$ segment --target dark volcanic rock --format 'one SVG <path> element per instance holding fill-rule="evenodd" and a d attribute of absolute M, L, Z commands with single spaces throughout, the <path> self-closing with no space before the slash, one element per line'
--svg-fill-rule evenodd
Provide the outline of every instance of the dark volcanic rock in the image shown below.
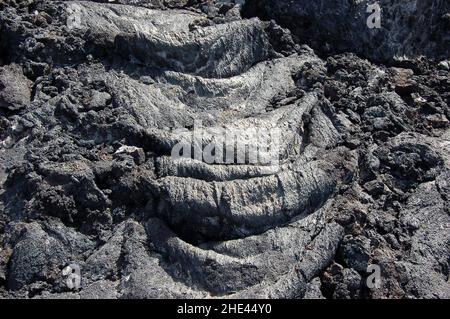
<path fill-rule="evenodd" d="M 449 181 L 450 164 L 449 105 L 450 91 L 446 19 L 447 1 L 427 1 L 403 6 L 380 1 L 384 9 L 381 30 L 365 29 L 367 1 L 246 1 L 241 19 L 242 1 L 190 1 L 142 0 L 94 1 L 7 1 L 0 2 L 0 297 L 14 298 L 444 298 L 449 296 Z M 369 267 L 380 266 L 381 275 L 378 287 L 368 287 Z M 252 158 L 252 146 L 259 145 L 257 158 Z M 420 38 L 406 36 L 421 29 Z M 181 150 L 193 153 L 179 157 Z M 389 61 L 388 66 L 374 61 Z M 407 54 L 408 59 L 393 58 Z"/>
<path fill-rule="evenodd" d="M 21 67 L 17 65 L 12 64 L 0 68 L 0 109 L 3 111 L 17 111 L 26 107 L 30 103 L 31 93 L 31 88 L 32 82 L 26 78 L 23 74 Z"/>
<path fill-rule="evenodd" d="M 247 0 L 244 9 L 244 16 L 257 16 L 267 19 L 274 19 L 285 27 L 289 27 L 298 38 L 300 42 L 308 43 L 314 48 L 327 54 L 348 51 L 354 52 L 375 60 L 386 60 L 401 59 L 405 57 L 412 58 L 423 55 L 438 59 L 448 58 L 450 54 L 449 48 L 450 32 L 448 21 L 448 17 L 450 10 L 450 2 L 443 0 L 429 0 L 417 1 L 409 0 L 398 2 L 386 0 L 377 1 L 335 0 L 312 1 L 306 0 L 293 1 L 289 0 Z M 380 28 L 369 28 L 367 21 L 375 11 L 371 6 L 375 3 L 379 4 L 381 11 Z"/>

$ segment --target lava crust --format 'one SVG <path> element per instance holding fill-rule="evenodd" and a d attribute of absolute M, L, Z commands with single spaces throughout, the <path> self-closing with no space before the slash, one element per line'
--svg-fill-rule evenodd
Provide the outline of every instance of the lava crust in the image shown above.
<path fill-rule="evenodd" d="M 1 0 L 0 11 L 0 298 L 450 298 L 449 268 L 450 244 L 450 133 L 449 129 L 450 71 L 449 48 L 450 9 L 447 1 L 406 1 L 405 7 L 383 0 L 383 30 L 365 29 L 366 1 L 202 1 L 125 0 L 105 1 Z M 260 136 L 241 132 L 267 132 L 279 136 L 258 161 L 207 161 L 194 157 L 173 157 L 177 145 L 195 145 L 199 122 L 203 135 L 200 147 L 214 149 L 215 159 L 223 141 L 217 137 L 224 131 L 236 134 L 231 148 L 259 144 Z M 381 267 L 381 283 L 375 290 L 366 285 L 371 264 Z M 79 268 L 80 282 L 74 287 L 67 283 L 67 269 Z M 425 26 L 425 32 L 418 38 L 408 36 Z"/>

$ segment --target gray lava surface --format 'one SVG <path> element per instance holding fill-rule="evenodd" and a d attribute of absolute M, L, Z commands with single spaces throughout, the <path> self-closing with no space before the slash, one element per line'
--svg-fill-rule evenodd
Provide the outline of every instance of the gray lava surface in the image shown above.
<path fill-rule="evenodd" d="M 450 298 L 450 2 L 446 0 L 379 1 L 382 11 L 381 29 L 369 29 L 366 25 L 368 0 L 315 0 L 132 0 L 98 1 L 0 0 L 0 298 Z M 276 166 L 246 160 L 238 163 L 206 162 L 197 158 L 173 157 L 173 149 L 181 143 L 192 142 L 192 132 L 201 120 L 206 143 L 216 151 L 223 142 L 216 139 L 218 131 L 236 132 L 240 144 L 257 144 L 258 136 L 241 136 L 237 133 L 256 129 L 278 133 Z M 379 285 L 371 287 L 371 265 L 381 269 Z"/>

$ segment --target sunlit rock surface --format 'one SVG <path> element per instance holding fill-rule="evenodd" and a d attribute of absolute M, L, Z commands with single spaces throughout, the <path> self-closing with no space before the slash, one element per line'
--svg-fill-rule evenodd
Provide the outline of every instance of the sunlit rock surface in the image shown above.
<path fill-rule="evenodd" d="M 449 274 L 449 151 L 449 74 L 448 49 L 426 37 L 420 41 L 406 40 L 401 30 L 376 45 L 383 54 L 375 57 L 362 48 L 372 35 L 365 33 L 365 0 L 348 6 L 332 0 L 329 7 L 318 1 L 274 1 L 246 2 L 241 17 L 242 1 L 120 1 L 115 2 L 97 1 L 3 1 L 0 5 L 0 184 L 0 296 L 7 298 L 436 298 L 450 297 Z M 249 155 L 242 160 L 210 161 L 194 156 L 174 157 L 173 150 L 186 143 L 214 153 L 214 159 L 225 142 L 219 138 L 222 132 L 234 133 L 231 149 L 260 144 L 262 131 L 273 137 L 256 162 Z M 362 15 L 350 28 L 338 19 L 324 19 L 332 9 L 345 16 L 356 10 Z M 366 283 L 369 265 L 381 266 L 381 286 L 372 290 Z M 446 3 L 429 0 L 425 6 L 432 17 L 445 16 Z M 389 18 L 399 7 L 384 6 L 386 26 L 411 27 Z M 321 27 L 311 30 L 289 23 L 298 15 Z M 326 51 L 310 40 L 326 38 L 333 50 Z M 76 269 L 79 280 L 68 284 L 67 269 Z M 194 133 L 200 128 L 204 139 L 199 143 Z M 389 66 L 373 62 L 389 58 Z M 398 54 L 410 57 L 390 59 Z M 413 52 L 426 55 L 420 60 Z"/>

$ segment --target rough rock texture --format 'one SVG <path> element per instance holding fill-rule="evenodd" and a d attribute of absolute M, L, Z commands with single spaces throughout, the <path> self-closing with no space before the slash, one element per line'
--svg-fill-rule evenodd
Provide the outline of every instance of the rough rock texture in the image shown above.
<path fill-rule="evenodd" d="M 382 0 L 377 1 L 367 0 L 320 0 L 316 1 L 304 0 L 247 0 L 243 11 L 245 17 L 258 16 L 267 19 L 276 19 L 282 26 L 290 28 L 300 42 L 307 43 L 320 52 L 326 54 L 350 51 L 374 59 L 384 61 L 401 60 L 405 58 L 412 58 L 424 55 L 430 57 L 447 58 L 450 54 L 450 3 L 446 0 L 404 0 L 400 1 Z M 378 4 L 381 10 L 380 28 L 368 28 L 366 24 L 371 13 L 375 12 L 369 5 Z"/>
<path fill-rule="evenodd" d="M 330 1 L 328 7 L 320 1 L 246 1 L 245 7 L 241 18 L 242 1 L 174 1 L 152 0 L 86 1 L 0 1 L 0 297 L 11 298 L 449 298 L 450 214 L 448 201 L 450 196 L 449 63 L 445 17 L 446 1 L 426 1 L 421 4 L 430 18 L 412 26 L 389 17 L 399 11 L 417 17 L 417 7 L 390 5 L 382 1 L 389 38 L 378 34 L 379 55 L 370 54 L 371 33 L 356 19 L 350 27 L 342 19 L 364 11 L 366 2 Z M 216 138 L 220 129 L 236 132 L 261 129 L 279 133 L 277 165 L 259 162 L 211 163 L 194 158 L 173 158 L 172 151 L 178 143 L 195 142 L 192 132 L 201 119 L 206 143 L 215 150 L 223 143 Z M 373 289 L 367 285 L 368 267 L 373 264 L 381 267 L 381 286 Z M 423 32 L 423 39 L 406 39 L 404 32 L 412 33 L 423 25 L 435 29 Z M 257 143 L 258 136 L 239 136 L 235 146 Z M 80 269 L 78 286 L 67 283 L 76 266 Z M 324 38 L 333 49 L 327 51 L 317 45 Z M 304 25 L 291 24 L 298 17 L 305 17 Z M 412 57 L 399 61 L 392 57 L 405 54 Z M 438 27 L 443 36 L 431 39 Z M 373 60 L 389 60 L 388 66 Z M 425 54 L 426 58 L 414 58 L 415 54 Z M 318 50 L 319 56 L 305 42 Z"/>

